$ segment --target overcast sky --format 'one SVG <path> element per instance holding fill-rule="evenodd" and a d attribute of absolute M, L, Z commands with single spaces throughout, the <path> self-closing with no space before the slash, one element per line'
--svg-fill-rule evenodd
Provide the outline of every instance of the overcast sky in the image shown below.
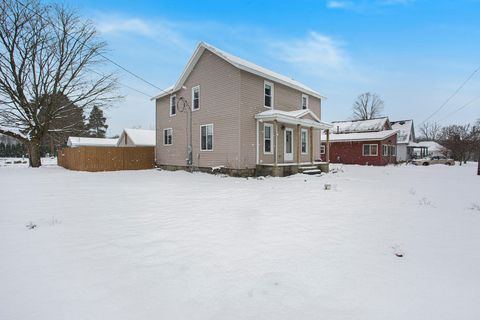
<path fill-rule="evenodd" d="M 104 39 L 109 43 L 109 57 L 163 89 L 176 81 L 199 41 L 205 41 L 235 55 L 296 79 L 315 89 L 328 98 L 323 105 L 322 121 L 342 120 L 350 117 L 352 103 L 358 94 L 368 91 L 378 93 L 385 101 L 385 113 L 391 120 L 412 119 L 418 124 L 432 114 L 480 65 L 480 0 L 451 1 L 403 0 L 323 1 L 174 1 L 76 1 L 66 0 L 67 4 L 95 22 Z M 122 86 L 119 91 L 126 98 L 107 111 L 109 134 L 117 134 L 125 127 L 154 128 L 154 103 L 146 96 Z M 480 70 L 454 98 L 431 119 L 443 124 L 472 122 L 480 116 Z M 152 96 L 159 94 L 158 90 L 111 66 L 105 66 L 121 75 L 121 82 Z"/>

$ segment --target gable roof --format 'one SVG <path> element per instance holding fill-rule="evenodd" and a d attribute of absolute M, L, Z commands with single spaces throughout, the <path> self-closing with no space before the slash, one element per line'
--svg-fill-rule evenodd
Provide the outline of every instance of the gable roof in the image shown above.
<path fill-rule="evenodd" d="M 327 99 L 316 91 L 303 84 L 300 82 L 245 60 L 217 48 L 204 42 L 200 42 L 175 85 L 166 89 L 160 94 L 150 99 L 153 100 L 166 96 L 179 90 L 193 69 L 193 68 L 205 50 L 207 50 L 239 69 L 259 76 L 264 78 L 284 85 L 321 99 Z"/>
<path fill-rule="evenodd" d="M 397 138 L 397 143 L 409 143 L 409 142 L 414 140 L 415 138 L 414 131 L 413 120 L 400 120 L 396 121 L 391 121 L 392 129 L 398 131 Z"/>
<path fill-rule="evenodd" d="M 124 139 L 125 135 L 125 134 L 129 137 L 136 146 L 155 146 L 156 140 L 155 134 L 155 130 L 135 129 L 125 128 L 127 129 L 124 129 L 118 140 L 117 146 L 118 144 L 119 146 Z"/>
<path fill-rule="evenodd" d="M 339 121 L 335 121 L 331 122 L 333 127 L 333 133 L 345 133 L 381 131 L 384 130 L 385 127 L 390 128 L 390 123 L 387 117 L 378 118 L 366 120 L 359 120 Z"/>
<path fill-rule="evenodd" d="M 273 109 L 275 110 L 270 110 L 264 111 L 255 115 L 255 119 L 262 121 L 272 121 L 276 120 L 282 123 L 297 124 L 302 125 L 306 127 L 312 127 L 320 129 L 330 129 L 331 125 L 321 121 L 312 111 L 307 109 L 301 110 L 287 111 L 279 110 Z M 313 119 L 310 119 L 305 116 L 309 116 Z"/>
<path fill-rule="evenodd" d="M 117 140 L 119 139 L 113 138 L 115 139 L 103 138 L 79 137 L 76 137 L 70 136 L 67 142 L 67 146 L 72 147 L 88 146 L 109 147 L 116 147 L 117 145 Z"/>

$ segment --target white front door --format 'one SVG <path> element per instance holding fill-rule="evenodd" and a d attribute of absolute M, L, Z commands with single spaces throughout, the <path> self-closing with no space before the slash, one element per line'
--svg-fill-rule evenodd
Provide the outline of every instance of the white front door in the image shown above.
<path fill-rule="evenodd" d="M 293 161 L 293 129 L 286 128 L 285 130 L 284 139 L 284 161 Z"/>

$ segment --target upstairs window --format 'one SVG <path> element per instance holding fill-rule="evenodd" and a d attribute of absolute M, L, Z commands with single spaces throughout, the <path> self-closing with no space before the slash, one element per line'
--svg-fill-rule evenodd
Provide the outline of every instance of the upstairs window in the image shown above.
<path fill-rule="evenodd" d="M 273 94 L 274 86 L 273 88 L 273 83 L 267 82 L 265 80 L 264 85 L 264 106 L 268 108 L 272 108 L 273 104 L 273 98 L 274 98 Z"/>
<path fill-rule="evenodd" d="M 173 129 L 171 128 L 167 128 L 165 129 L 164 130 L 164 145 L 172 145 L 173 143 Z"/>
<path fill-rule="evenodd" d="M 201 151 L 209 151 L 213 150 L 213 124 L 209 124 L 205 125 L 202 125 L 200 130 L 201 132 Z"/>
<path fill-rule="evenodd" d="M 197 86 L 192 88 L 192 110 L 198 110 L 200 106 L 199 104 L 200 100 L 200 86 Z"/>
<path fill-rule="evenodd" d="M 301 153 L 303 154 L 307 154 L 308 152 L 308 130 L 306 129 L 302 129 L 301 132 Z"/>
<path fill-rule="evenodd" d="M 264 153 L 267 154 L 271 154 L 272 152 L 272 138 L 273 126 L 270 124 L 264 124 Z"/>
<path fill-rule="evenodd" d="M 176 95 L 172 95 L 171 97 L 170 95 L 170 116 L 172 116 L 176 115 Z"/>
<path fill-rule="evenodd" d="M 304 94 L 302 94 L 302 109 L 308 109 L 309 107 L 309 96 Z"/>

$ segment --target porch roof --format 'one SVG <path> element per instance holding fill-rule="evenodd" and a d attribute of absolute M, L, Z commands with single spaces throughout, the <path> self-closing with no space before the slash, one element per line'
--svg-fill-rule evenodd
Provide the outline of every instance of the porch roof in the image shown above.
<path fill-rule="evenodd" d="M 306 109 L 306 110 L 285 111 L 279 110 L 269 110 L 259 113 L 255 115 L 255 119 L 256 119 L 262 122 L 265 121 L 277 121 L 281 123 L 291 124 L 296 125 L 300 125 L 306 127 L 310 127 L 318 129 L 331 129 L 333 125 L 321 121 L 311 110 Z M 311 119 L 306 119 L 302 117 L 309 115 L 313 118 Z"/>

